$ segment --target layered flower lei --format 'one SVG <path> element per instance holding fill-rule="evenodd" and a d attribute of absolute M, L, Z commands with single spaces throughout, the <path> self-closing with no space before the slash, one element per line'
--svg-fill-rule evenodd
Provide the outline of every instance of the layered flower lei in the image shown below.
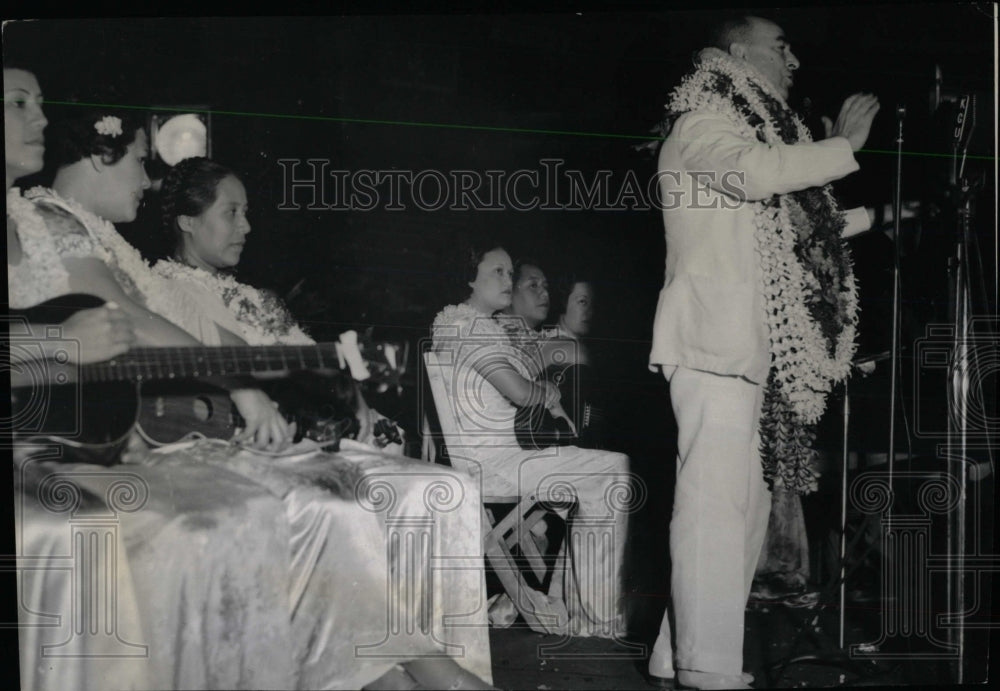
<path fill-rule="evenodd" d="M 510 340 L 510 344 L 518 350 L 525 367 L 529 369 L 532 378 L 537 378 L 541 376 L 544 364 L 542 355 L 541 346 L 544 338 L 543 334 L 530 328 L 522 317 L 514 315 L 500 314 L 495 318 Z"/>
<path fill-rule="evenodd" d="M 44 292 L 58 294 L 68 292 L 69 276 L 56 251 L 44 221 L 38 213 L 34 204 L 22 197 L 19 189 L 15 187 L 8 190 L 6 198 L 7 216 L 15 222 L 17 236 L 22 248 L 22 263 L 18 266 L 31 273 L 31 282 L 8 280 L 9 300 L 10 307 L 21 309 L 29 307 L 40 298 L 43 300 L 54 295 L 42 295 L 38 289 L 44 287 Z M 9 266 L 9 272 L 15 270 Z"/>
<path fill-rule="evenodd" d="M 132 284 L 147 307 L 157 314 L 166 315 L 179 326 L 193 333 L 197 326 L 184 322 L 185 314 L 195 319 L 200 308 L 179 291 L 175 290 L 155 273 L 137 249 L 118 233 L 113 224 L 91 212 L 74 200 L 62 197 L 55 191 L 41 187 L 34 187 L 24 195 L 30 200 L 49 202 L 64 209 L 76 217 L 84 227 L 93 241 L 96 256 L 114 270 L 125 276 Z"/>
<path fill-rule="evenodd" d="M 162 260 L 155 265 L 154 270 L 158 275 L 168 280 L 189 281 L 200 283 L 215 295 L 219 295 L 227 309 L 231 311 L 241 326 L 241 335 L 250 345 L 310 345 L 315 342 L 300 327 L 280 299 L 271 293 L 240 282 L 230 274 L 210 272 L 175 261 Z"/>
<path fill-rule="evenodd" d="M 804 494 L 817 489 L 814 443 L 815 427 L 825 408 L 826 398 L 834 383 L 847 377 L 856 346 L 857 294 L 849 252 L 840 235 L 846 222 L 829 186 L 811 188 L 752 203 L 766 323 L 769 330 L 771 366 L 766 387 L 760 425 L 764 476 L 771 487 Z M 700 53 L 697 68 L 672 92 L 661 131 L 665 135 L 678 115 L 693 110 L 710 110 L 726 116 L 744 136 L 768 144 L 790 144 L 813 141 L 807 128 L 765 78 L 748 65 L 741 64 L 719 49 L 707 48 Z"/>
<path fill-rule="evenodd" d="M 502 320 L 493 315 L 485 315 L 466 303 L 447 306 L 437 314 L 432 327 L 432 333 L 436 349 L 443 347 L 452 348 L 467 346 L 475 346 L 474 354 L 480 357 L 484 355 L 502 355 L 524 378 L 533 379 L 538 373 L 538 368 L 532 355 L 511 342 L 512 334 L 505 326 L 513 323 L 513 318 L 504 315 Z M 460 360 L 464 366 L 469 364 L 467 357 L 461 357 Z M 458 326 L 457 332 L 449 327 Z M 483 348 L 488 345 L 488 350 Z"/>

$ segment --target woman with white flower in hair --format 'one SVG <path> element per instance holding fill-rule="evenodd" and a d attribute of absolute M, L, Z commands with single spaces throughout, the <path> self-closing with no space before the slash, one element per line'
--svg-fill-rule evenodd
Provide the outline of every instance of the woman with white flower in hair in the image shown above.
<path fill-rule="evenodd" d="M 404 563 L 408 555 L 386 549 L 388 515 L 432 515 L 431 555 L 466 559 L 479 551 L 478 495 L 447 470 L 400 464 L 375 451 L 357 452 L 349 459 L 315 452 L 280 458 L 294 431 L 264 394 L 254 391 L 239 412 L 259 415 L 237 444 L 208 440 L 169 454 L 136 453 L 134 462 L 169 468 L 179 476 L 206 466 L 280 500 L 284 515 L 259 521 L 248 515 L 241 530 L 285 541 L 283 547 L 236 557 L 246 539 L 235 528 L 228 545 L 213 545 L 221 553 L 208 556 L 224 580 L 206 579 L 213 592 L 221 588 L 231 606 L 204 599 L 200 592 L 171 588 L 149 593 L 145 603 L 159 626 L 165 621 L 205 630 L 196 611 L 240 614 L 262 597 L 279 596 L 285 605 L 271 613 L 271 621 L 247 626 L 235 621 L 202 642 L 208 649 L 230 646 L 232 654 L 224 660 L 213 658 L 180 666 L 174 685 L 333 688 L 379 687 L 416 680 L 428 687 L 483 688 L 491 673 L 485 617 L 455 617 L 473 611 L 484 589 L 483 573 L 460 568 L 426 581 L 410 576 L 398 581 L 415 594 L 394 616 L 428 622 L 422 634 L 401 640 L 385 631 L 392 591 L 390 573 L 425 573 L 423 563 Z M 203 308 L 173 282 L 156 274 L 110 222 L 132 220 L 149 181 L 143 169 L 147 137 L 137 122 L 120 113 L 85 111 L 53 128 L 53 158 L 57 167 L 53 189 L 29 192 L 50 230 L 74 290 L 117 300 L 134 319 L 139 342 L 151 345 L 201 344 L 192 334 L 204 320 Z M 274 565 L 277 578 L 257 579 L 256 587 L 226 576 L 228 565 L 254 567 L 255 555 Z M 209 481 L 183 500 L 200 502 L 205 494 L 224 506 L 226 500 Z M 441 654 L 441 642 L 465 644 L 461 665 Z M 223 344 L 246 344 L 244 337 L 221 327 L 216 336 Z M 286 633 L 271 641 L 276 653 L 252 645 L 279 627 Z M 195 655 L 197 651 L 177 636 L 161 643 Z M 171 574 L 160 562 L 136 559 L 136 567 Z M 243 649 L 228 642 L 241 636 L 252 640 Z M 455 505 L 438 512 L 432 507 L 452 500 Z M 205 671 L 202 676 L 186 677 L 192 669 Z M 157 583 L 157 574 L 149 573 L 145 582 Z M 219 667 L 234 674 L 218 677 Z M 385 645 L 363 653 L 381 640 Z"/>
<path fill-rule="evenodd" d="M 293 678 L 293 657 L 289 642 L 289 623 L 278 616 L 287 605 L 283 568 L 269 556 L 288 542 L 280 503 L 275 497 L 235 475 L 197 464 L 180 473 L 167 466 L 98 466 L 83 461 L 76 449 L 32 439 L 13 444 L 17 550 L 19 562 L 28 564 L 17 581 L 22 624 L 19 635 L 22 688 L 51 689 L 159 688 L 251 685 L 289 687 Z M 20 177 L 41 171 L 46 120 L 41 108 L 41 93 L 34 75 L 25 70 L 4 67 L 5 145 L 7 166 L 8 282 L 11 308 L 28 309 L 70 293 L 77 285 L 60 256 L 62 249 L 51 229 L 67 219 L 47 215 L 12 186 Z M 51 340 L 47 324 L 29 325 L 44 354 L 73 340 L 80 345 L 78 363 L 98 362 L 119 355 L 136 342 L 130 319 L 123 309 L 107 306 L 79 311 L 56 325 L 61 337 Z M 74 522 L 109 523 L 114 526 L 97 549 L 82 554 L 73 550 Z M 266 662 L 256 669 L 244 669 L 236 662 L 242 655 Z M 199 641 L 183 644 L 185 626 L 205 633 Z M 42 627 L 35 612 L 59 617 Z M 95 580 L 78 580 L 89 561 Z M 254 520 L 273 527 L 269 532 L 255 530 Z M 276 586 L 246 597 L 270 581 Z"/>

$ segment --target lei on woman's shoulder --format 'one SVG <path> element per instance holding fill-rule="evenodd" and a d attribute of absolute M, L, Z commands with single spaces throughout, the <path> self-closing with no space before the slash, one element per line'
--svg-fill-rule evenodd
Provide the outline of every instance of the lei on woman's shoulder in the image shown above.
<path fill-rule="evenodd" d="M 95 256 L 107 265 L 115 274 L 123 290 L 131 294 L 151 311 L 168 319 L 191 333 L 193 328 L 186 321 L 187 316 L 195 313 L 198 307 L 154 272 L 140 252 L 118 233 L 113 224 L 88 210 L 75 200 L 63 197 L 53 190 L 36 186 L 26 193 L 26 197 L 34 202 L 46 202 L 64 210 L 76 218 L 85 229 L 93 242 Z"/>
<path fill-rule="evenodd" d="M 22 197 L 20 189 L 11 187 L 6 196 L 7 215 L 13 221 L 22 252 L 21 263 L 15 268 L 8 265 L 9 272 L 20 271 L 30 273 L 30 280 L 8 280 L 9 303 L 11 307 L 23 308 L 69 290 L 69 277 L 43 219 L 32 202 Z"/>
<path fill-rule="evenodd" d="M 814 449 L 815 425 L 825 409 L 826 399 L 834 383 L 847 377 L 856 346 L 857 294 L 850 255 L 841 235 L 845 220 L 829 186 L 802 190 L 750 203 L 754 211 L 755 243 L 759 263 L 766 324 L 769 332 L 771 366 L 766 387 L 761 420 L 762 455 L 765 477 L 771 486 L 799 493 L 813 492 L 818 486 Z M 699 54 L 697 66 L 671 94 L 661 131 L 665 134 L 681 114 L 696 110 L 718 112 L 730 120 L 746 138 L 772 145 L 812 142 L 809 130 L 760 72 L 717 49 L 708 47 Z"/>
<path fill-rule="evenodd" d="M 241 327 L 241 336 L 252 345 L 282 344 L 291 345 L 308 345 L 314 343 L 313 339 L 299 326 L 285 304 L 274 293 L 240 282 L 230 274 L 223 272 L 213 273 L 172 260 L 160 260 L 153 269 L 166 279 L 200 283 L 211 293 L 219 296 L 225 306 L 233 315 Z"/>

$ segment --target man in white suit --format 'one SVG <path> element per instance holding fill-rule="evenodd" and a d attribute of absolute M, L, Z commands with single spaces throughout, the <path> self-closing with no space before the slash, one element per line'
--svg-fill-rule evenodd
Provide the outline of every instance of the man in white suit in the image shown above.
<path fill-rule="evenodd" d="M 828 139 L 814 143 L 785 103 L 799 63 L 778 25 L 759 17 L 743 17 L 718 26 L 711 46 L 698 53 L 697 68 L 672 95 L 668 110 L 669 133 L 659 153 L 659 182 L 667 247 L 665 281 L 656 312 L 650 368 L 661 370 L 670 384 L 671 403 L 678 425 L 677 483 L 670 535 L 673 604 L 677 631 L 675 660 L 666 613 L 650 662 L 650 675 L 672 685 L 674 674 L 681 685 L 697 688 L 748 688 L 752 677 L 742 672 L 744 610 L 769 517 L 770 493 L 762 470 L 760 422 L 765 391 L 777 357 L 787 357 L 787 350 L 773 348 L 780 336 L 769 315 L 785 308 L 780 300 L 792 301 L 790 311 L 805 301 L 788 289 L 774 290 L 769 272 L 775 272 L 773 237 L 807 237 L 813 225 L 838 239 L 869 228 L 871 216 L 864 208 L 843 212 L 822 187 L 859 169 L 853 154 L 864 145 L 879 104 L 874 96 L 859 93 L 846 99 L 836 123 L 826 120 Z M 853 342 L 853 281 L 848 263 L 841 286 L 843 332 Z M 850 359 L 850 347 L 837 355 L 841 373 Z M 814 193 L 812 205 L 793 195 Z M 833 256 L 831 266 L 844 259 Z"/>

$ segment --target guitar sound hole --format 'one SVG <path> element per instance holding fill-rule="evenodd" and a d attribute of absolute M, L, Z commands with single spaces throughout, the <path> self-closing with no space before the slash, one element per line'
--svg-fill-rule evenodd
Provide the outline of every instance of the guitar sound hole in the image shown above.
<path fill-rule="evenodd" d="M 202 396 L 196 396 L 192 402 L 192 412 L 196 419 L 201 422 L 206 422 L 212 418 L 214 413 L 212 401 L 208 397 Z"/>

